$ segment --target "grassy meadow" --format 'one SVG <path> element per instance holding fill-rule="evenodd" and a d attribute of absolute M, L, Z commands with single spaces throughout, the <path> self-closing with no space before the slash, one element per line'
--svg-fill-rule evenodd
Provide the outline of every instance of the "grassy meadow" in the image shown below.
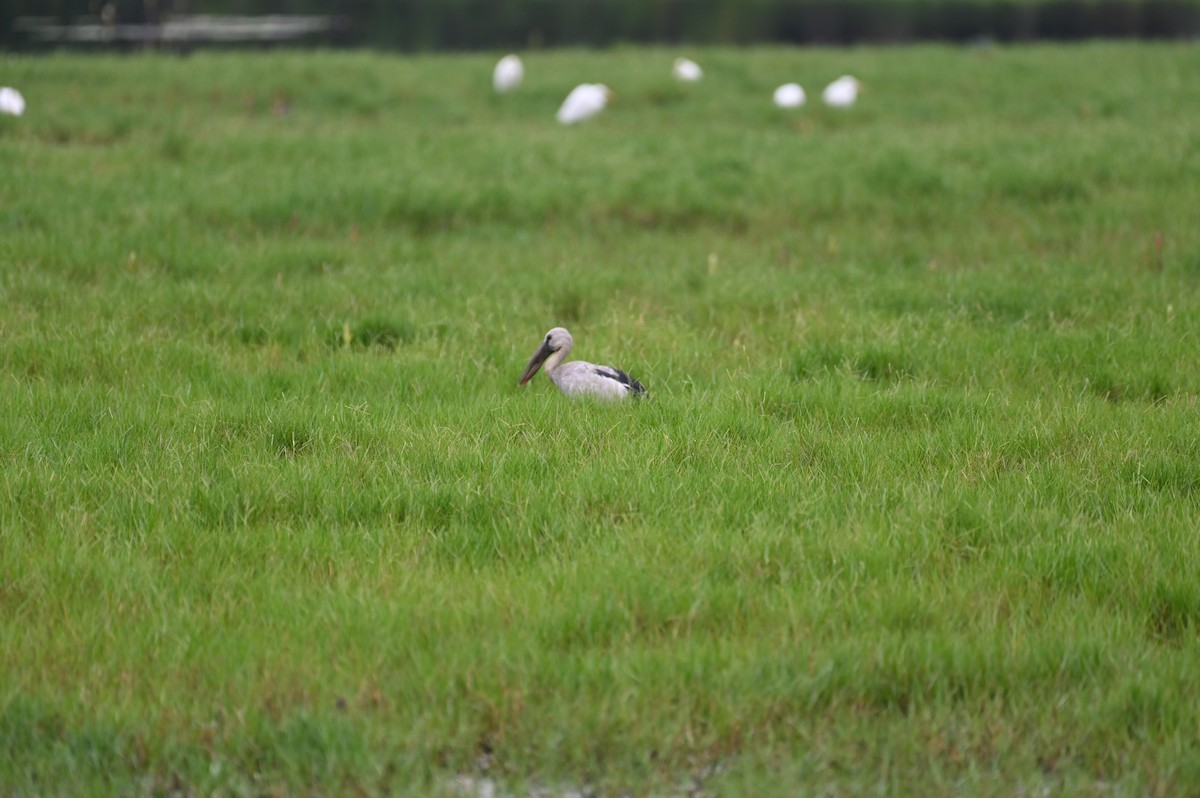
<path fill-rule="evenodd" d="M 0 793 L 7 795 L 441 795 L 588 790 L 600 795 L 1179 795 L 1200 792 L 1200 357 L 1200 50 L 1193 45 L 1095 44 L 1071 48 L 696 49 L 704 81 L 674 84 L 671 48 L 528 53 L 526 83 L 510 97 L 491 94 L 493 54 L 403 57 L 355 52 L 0 58 L 0 82 L 26 94 L 26 116 L 0 119 Z M 522 389 L 516 379 L 548 328 L 562 324 L 575 334 L 575 357 L 625 368 L 649 388 L 649 400 L 621 405 L 567 401 L 542 374 Z M 605 114 L 574 129 L 555 125 L 553 111 L 574 83 L 602 80 L 619 94 Z M 823 84 L 846 72 L 869 86 L 859 106 L 836 113 L 816 101 Z M 793 79 L 809 90 L 808 106 L 786 113 L 769 104 L 773 87 Z"/>

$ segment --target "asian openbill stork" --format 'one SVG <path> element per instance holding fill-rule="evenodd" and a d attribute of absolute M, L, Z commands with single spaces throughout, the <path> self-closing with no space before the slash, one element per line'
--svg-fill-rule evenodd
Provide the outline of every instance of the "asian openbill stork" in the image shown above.
<path fill-rule="evenodd" d="M 579 361 L 563 362 L 572 348 L 573 338 L 565 328 L 555 327 L 547 332 L 540 346 L 529 362 L 519 381 L 520 386 L 526 384 L 544 364 L 547 376 L 568 397 L 586 396 L 604 399 L 624 399 L 630 396 L 638 397 L 647 393 L 642 384 L 621 369 Z"/>

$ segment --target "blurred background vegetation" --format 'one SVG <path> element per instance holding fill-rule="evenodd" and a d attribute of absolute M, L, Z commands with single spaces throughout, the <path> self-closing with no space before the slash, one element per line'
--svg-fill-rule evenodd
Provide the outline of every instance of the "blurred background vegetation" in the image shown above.
<path fill-rule="evenodd" d="M 157 25 L 184 15 L 321 15 L 330 23 L 320 33 L 307 35 L 301 43 L 332 46 L 363 46 L 401 50 L 534 48 L 546 46 L 604 46 L 623 43 L 745 44 L 771 42 L 806 44 L 888 43 L 914 41 L 1014 41 L 1104 38 L 1183 38 L 1200 36 L 1200 0 L 5 0 L 0 3 L 0 45 L 9 49 L 36 49 L 63 45 L 31 34 L 30 23 L 60 25 L 103 25 L 115 32 L 129 26 Z M 84 46 L 109 47 L 154 45 L 153 36 L 129 37 L 114 35 Z"/>

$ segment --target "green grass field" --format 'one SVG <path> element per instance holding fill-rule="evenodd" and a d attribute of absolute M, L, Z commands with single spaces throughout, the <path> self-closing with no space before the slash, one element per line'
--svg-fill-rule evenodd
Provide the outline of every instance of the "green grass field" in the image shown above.
<path fill-rule="evenodd" d="M 493 780 L 503 793 L 682 795 L 700 783 L 707 795 L 1180 795 L 1200 792 L 1200 357 L 1200 51 L 1193 45 L 1090 45 L 1084 47 L 698 50 L 704 82 L 673 84 L 670 49 L 530 53 L 525 86 L 503 99 L 490 93 L 491 55 L 403 58 L 363 53 L 196 54 L 190 57 L 0 57 L 0 82 L 25 92 L 27 116 L 0 119 L 0 787 L 4 795 L 455 795 L 462 777 Z M 570 403 L 541 375 L 522 389 L 516 379 L 548 327 L 570 327 L 577 357 L 627 368 L 652 394 L 638 404 Z M 599 79 L 620 95 L 599 119 L 567 130 L 552 116 L 572 84 Z M 859 106 L 837 113 L 813 101 L 824 83 L 848 71 L 869 85 Z M 810 105 L 794 113 L 771 107 L 771 90 L 791 79 L 809 89 Z"/>

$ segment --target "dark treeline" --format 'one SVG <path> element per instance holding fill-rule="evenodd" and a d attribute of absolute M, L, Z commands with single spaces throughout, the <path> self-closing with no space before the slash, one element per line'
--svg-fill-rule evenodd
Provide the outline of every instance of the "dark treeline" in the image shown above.
<path fill-rule="evenodd" d="M 1200 2 L 1193 0 L 913 0 L 110 0 L 5 0 L 0 3 L 0 43 L 19 48 L 35 45 L 14 22 L 24 16 L 48 17 L 58 24 L 103 23 L 113 25 L 155 24 L 175 14 L 295 14 L 331 16 L 337 24 L 312 43 L 408 50 L 525 48 L 543 46 L 600 46 L 625 42 L 750 44 L 764 42 L 811 44 L 891 43 L 929 40 L 962 41 L 984 38 L 1000 41 L 1069 40 L 1092 38 L 1179 38 L 1200 36 Z"/>

